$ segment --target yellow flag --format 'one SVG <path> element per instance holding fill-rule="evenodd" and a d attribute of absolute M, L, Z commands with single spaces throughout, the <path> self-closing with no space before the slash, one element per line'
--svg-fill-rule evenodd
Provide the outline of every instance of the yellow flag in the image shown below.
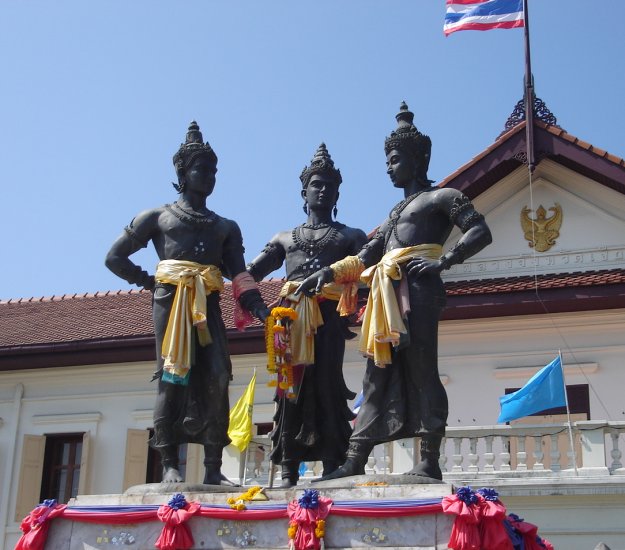
<path fill-rule="evenodd" d="M 242 452 L 246 449 L 252 437 L 252 417 L 256 379 L 256 372 L 255 370 L 253 376 L 246 390 L 231 410 L 229 414 L 229 424 L 228 435 L 232 441 L 232 444 Z"/>

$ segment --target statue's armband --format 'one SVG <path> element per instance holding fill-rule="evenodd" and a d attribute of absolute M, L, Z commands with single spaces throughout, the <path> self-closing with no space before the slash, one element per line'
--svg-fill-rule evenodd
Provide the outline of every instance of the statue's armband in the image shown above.
<path fill-rule="evenodd" d="M 130 237 L 133 242 L 141 248 L 146 248 L 148 244 L 146 240 L 141 239 L 132 226 L 132 222 L 128 226 L 124 227 L 124 232 Z"/>
<path fill-rule="evenodd" d="M 268 242 L 265 246 L 257 258 L 256 258 L 247 265 L 247 270 L 255 280 L 259 280 L 268 274 L 274 271 L 280 267 L 284 261 L 285 255 L 284 249 L 274 242 Z"/>
<path fill-rule="evenodd" d="M 453 200 L 450 212 L 450 218 L 453 223 L 458 226 L 463 233 L 465 233 L 472 227 L 484 219 L 482 215 L 476 212 L 470 200 L 464 195 L 460 195 Z"/>

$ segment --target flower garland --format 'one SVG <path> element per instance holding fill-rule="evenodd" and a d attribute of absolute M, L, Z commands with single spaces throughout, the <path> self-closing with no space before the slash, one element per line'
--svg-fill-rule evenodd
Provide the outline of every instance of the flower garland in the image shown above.
<path fill-rule="evenodd" d="M 292 359 L 290 343 L 290 326 L 293 321 L 297 319 L 297 313 L 294 309 L 285 307 L 276 307 L 271 310 L 271 315 L 267 317 L 265 324 L 265 339 L 267 355 L 267 369 L 270 374 L 276 374 L 277 379 L 269 382 L 269 386 L 276 387 L 286 392 L 287 398 L 294 398 L 293 367 L 291 363 Z"/>
<path fill-rule="evenodd" d="M 240 495 L 236 497 L 228 497 L 227 502 L 232 509 L 240 511 L 246 510 L 247 508 L 245 503 L 252 500 L 262 489 L 260 486 L 253 486 L 245 492 Z"/>

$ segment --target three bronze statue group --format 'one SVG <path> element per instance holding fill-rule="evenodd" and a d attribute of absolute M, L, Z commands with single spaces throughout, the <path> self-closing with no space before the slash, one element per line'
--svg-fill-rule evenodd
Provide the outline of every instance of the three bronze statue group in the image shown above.
<path fill-rule="evenodd" d="M 280 294 L 282 304 L 301 312 L 292 328 L 300 334 L 292 342 L 294 393 L 277 389 L 271 461 L 282 466 L 282 486 L 295 486 L 301 461 L 323 461 L 323 480 L 364 474 L 367 458 L 376 444 L 404 438 L 421 437 L 420 461 L 408 474 L 442 480 L 439 464 L 440 448 L 448 414 L 448 400 L 438 372 L 438 322 L 446 300 L 440 272 L 474 255 L 491 242 L 490 229 L 465 195 L 455 189 L 434 187 L 427 176 L 432 141 L 415 127 L 412 114 L 404 102 L 396 116 L 397 126 L 384 141 L 387 171 L 393 185 L 404 195 L 369 240 L 363 230 L 349 227 L 334 219 L 342 177 L 323 143 L 300 176 L 306 222 L 274 236 L 253 261 L 246 266 L 241 231 L 236 223 L 209 210 L 205 203 L 215 187 L 218 158 L 194 121 L 173 160 L 178 180 L 176 202 L 137 214 L 112 246 L 105 265 L 121 278 L 153 292 L 153 318 L 156 338 L 158 391 L 154 411 L 154 434 L 149 444 L 161 454 L 164 482 L 179 482 L 178 445 L 187 442 L 204 445 L 205 484 L 229 484 L 221 472 L 222 449 L 229 444 L 228 430 L 229 414 L 228 385 L 233 373 L 219 302 L 224 278 L 230 279 L 236 303 L 235 322 L 242 327 L 254 316 L 263 322 L 270 314 L 255 283 L 285 264 L 287 280 Z M 353 312 L 355 288 L 361 280 L 370 287 L 362 323 L 360 350 L 368 358 L 363 383 L 363 401 L 352 428 L 353 415 L 347 403 L 356 396 L 347 388 L 342 371 L 345 341 L 355 335 L 348 328 L 348 314 Z M 151 241 L 160 259 L 154 276 L 135 265 L 129 257 Z M 444 254 L 442 248 L 455 225 L 463 232 L 459 240 Z"/>

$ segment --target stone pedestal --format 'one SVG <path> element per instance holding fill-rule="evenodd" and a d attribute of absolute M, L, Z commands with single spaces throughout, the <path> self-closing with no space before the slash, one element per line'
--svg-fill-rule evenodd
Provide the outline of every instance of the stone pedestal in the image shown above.
<path fill-rule="evenodd" d="M 454 518 L 440 514 L 434 514 L 379 518 L 330 515 L 326 521 L 325 547 L 334 549 L 349 548 L 409 548 L 421 550 L 446 550 Z M 372 505 L 388 501 L 407 501 L 421 499 L 435 499 L 451 494 L 452 488 L 447 484 L 414 483 L 414 477 L 389 475 L 385 476 L 361 476 L 287 489 L 265 489 L 269 502 L 252 502 L 252 506 L 287 503 L 302 496 L 304 488 L 316 488 L 321 495 L 331 498 L 337 505 L 350 501 L 361 501 Z M 45 550 L 112 550 L 124 547 L 135 550 L 152 550 L 164 524 L 158 521 L 122 525 L 90 523 L 61 519 L 54 519 Z M 194 517 L 189 523 L 197 549 L 253 548 L 262 550 L 288 547 L 288 517 L 271 520 L 247 520 L 242 514 L 241 521 Z M 69 505 L 83 507 L 161 505 L 168 502 L 173 493 L 182 492 L 188 501 L 199 501 L 207 505 L 224 505 L 228 496 L 236 496 L 243 492 L 244 488 L 205 492 L 210 486 L 195 486 L 176 484 L 164 488 L 158 484 L 133 487 L 123 495 L 82 495 L 73 500 Z"/>

